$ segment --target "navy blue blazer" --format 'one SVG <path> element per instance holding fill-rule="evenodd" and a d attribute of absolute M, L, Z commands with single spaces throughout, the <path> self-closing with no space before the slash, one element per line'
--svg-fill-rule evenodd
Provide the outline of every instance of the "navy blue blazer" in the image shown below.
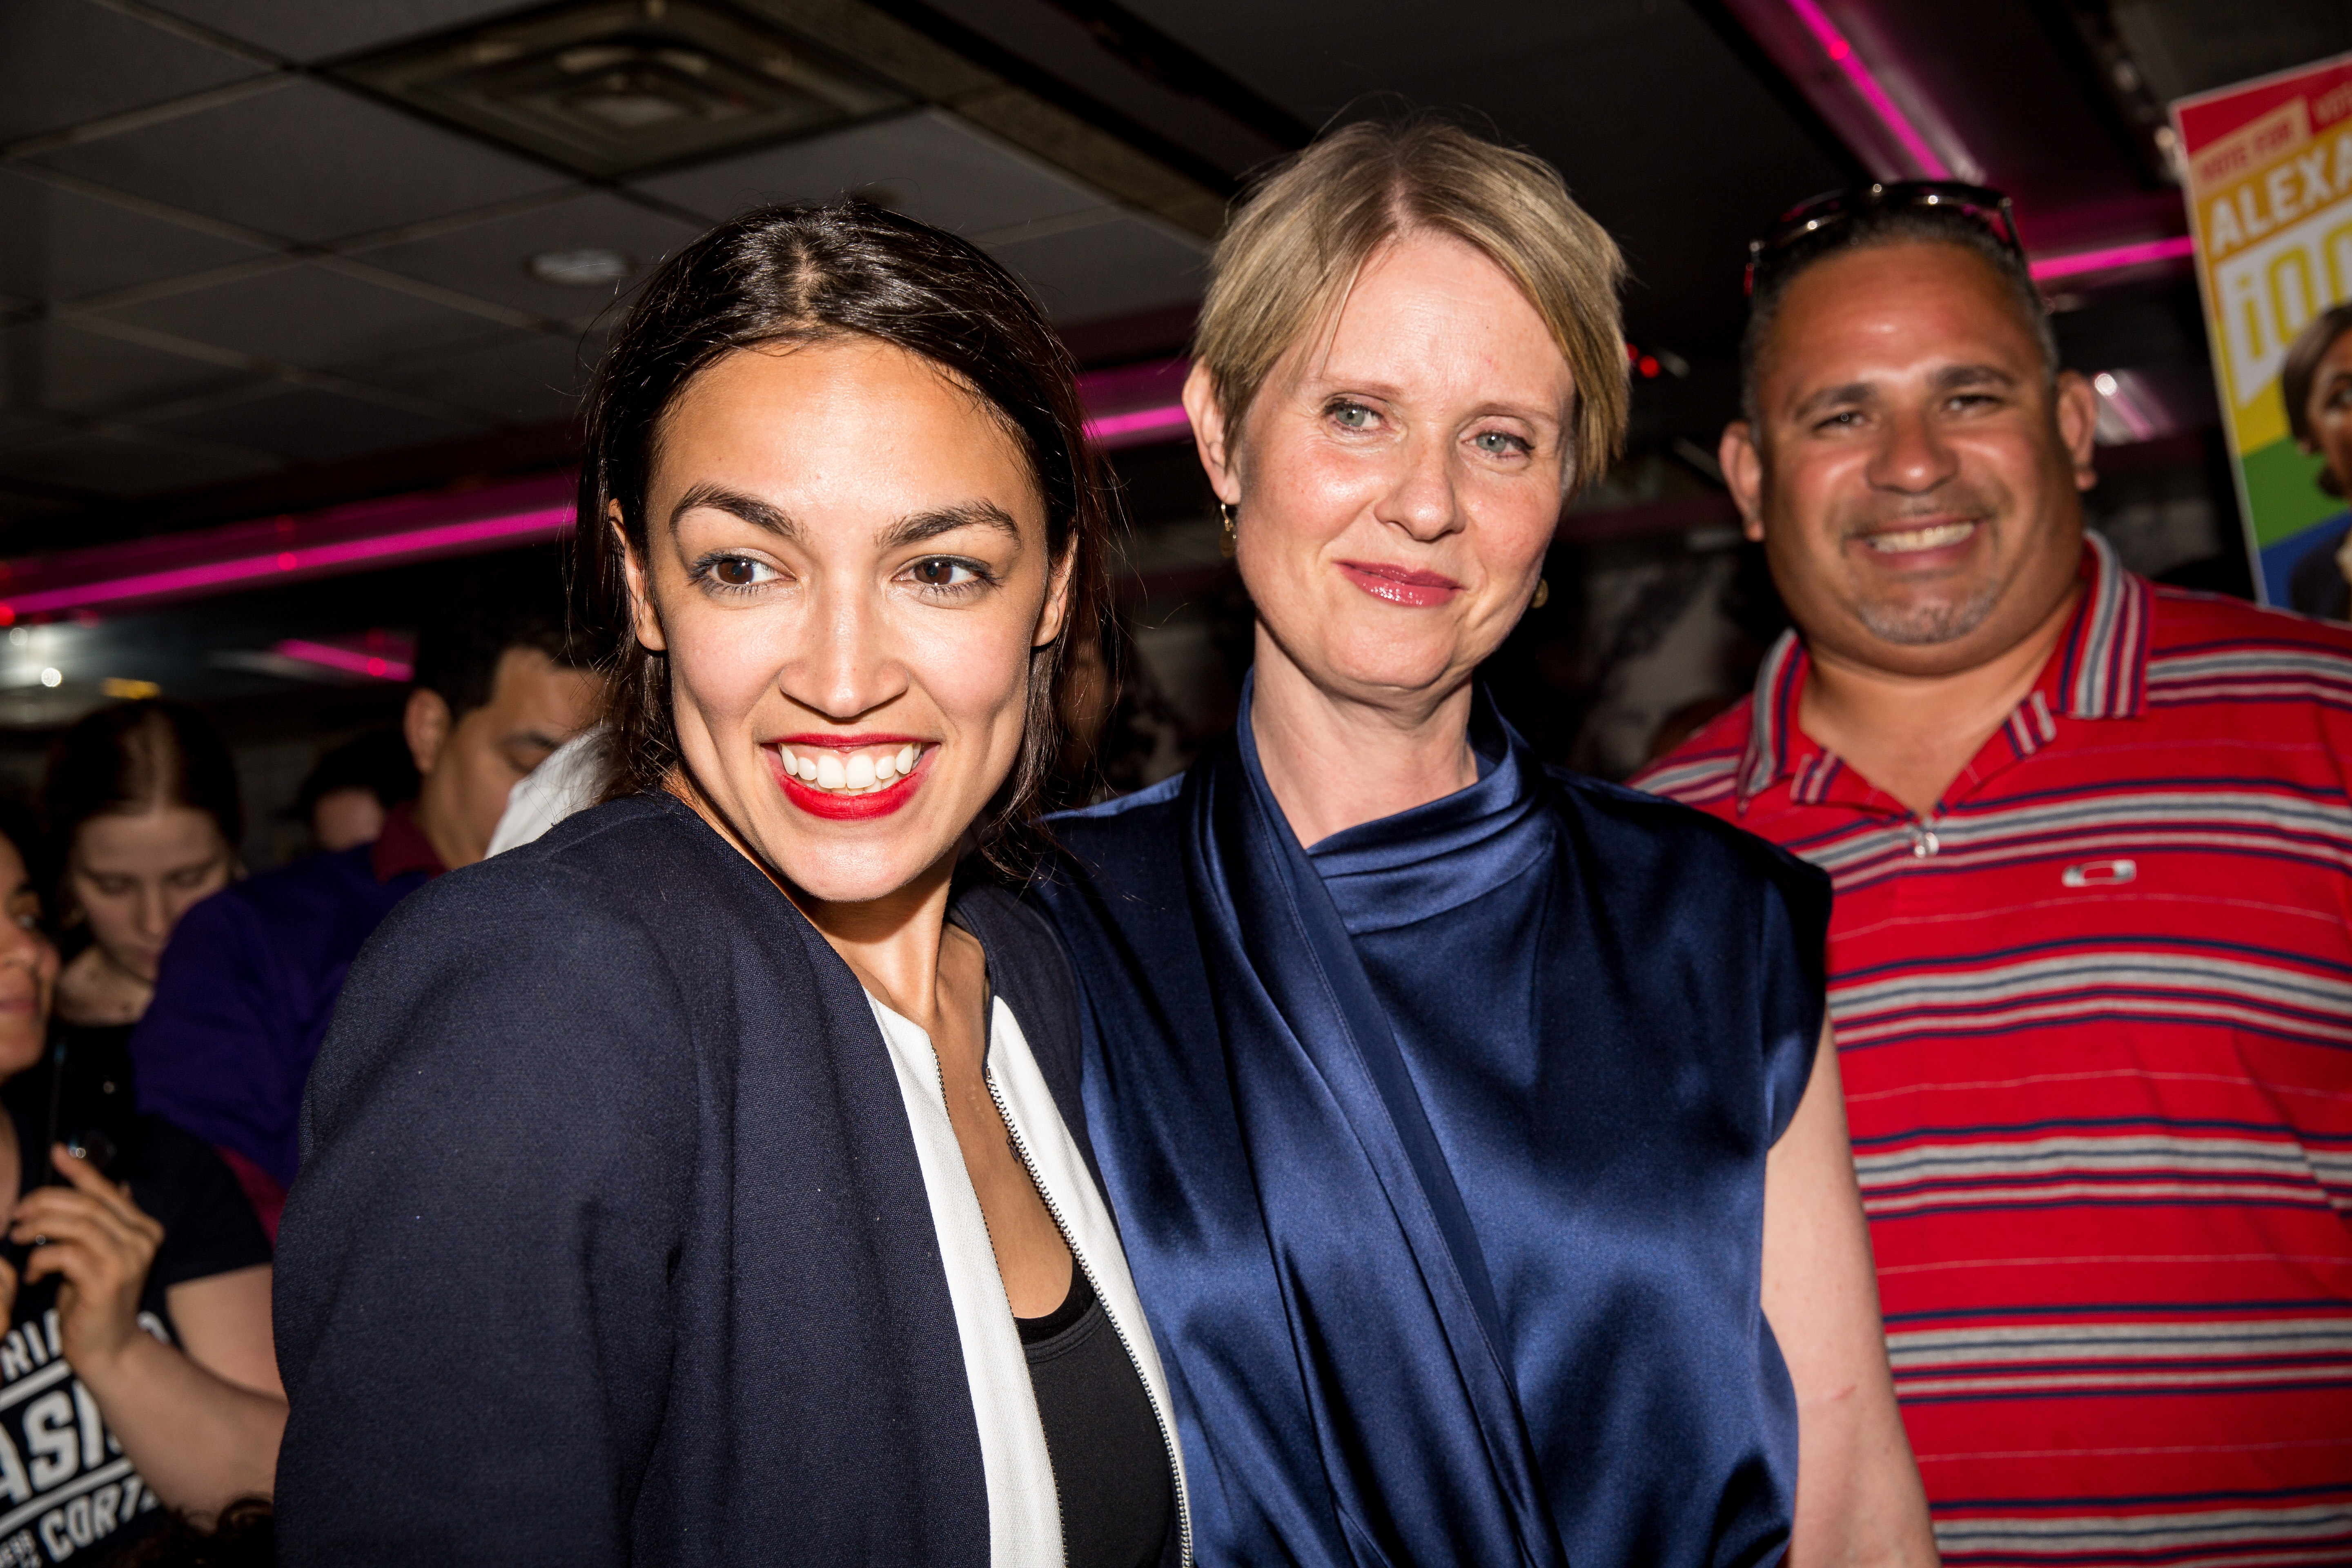
<path fill-rule="evenodd" d="M 359 957 L 311 1078 L 302 1119 L 303 1159 L 279 1236 L 275 1302 L 278 1357 L 292 1407 L 276 1484 L 280 1560 L 292 1564 L 862 1563 L 985 1567 L 990 1544 L 978 1429 L 925 1187 L 892 1066 L 858 981 L 763 875 L 678 801 L 641 795 L 583 813 L 532 844 L 440 879 L 395 910 Z M 1035 916 L 998 890 L 960 892 L 952 917 L 978 935 L 1097 1182 L 1079 1105 L 1076 993 L 1061 950 Z"/>

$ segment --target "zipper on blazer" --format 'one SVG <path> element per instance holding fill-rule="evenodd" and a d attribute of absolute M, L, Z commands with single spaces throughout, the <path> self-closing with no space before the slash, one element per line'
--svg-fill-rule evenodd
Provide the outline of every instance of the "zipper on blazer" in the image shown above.
<path fill-rule="evenodd" d="M 1193 1562 L 1192 1538 L 1186 1489 L 1173 1434 L 1136 1350 L 1085 1257 L 1047 1184 L 1039 1176 L 1024 1135 L 984 1058 L 982 1074 L 1016 1153 L 1072 1255 L 1074 1266 L 1083 1271 L 1144 1391 L 1161 1436 L 1178 1512 L 1180 1533 L 1180 1561 L 1189 1568 Z"/>

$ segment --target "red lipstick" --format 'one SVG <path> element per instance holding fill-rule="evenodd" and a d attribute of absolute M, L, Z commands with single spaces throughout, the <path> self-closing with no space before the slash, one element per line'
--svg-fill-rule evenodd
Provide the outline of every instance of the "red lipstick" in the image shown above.
<path fill-rule="evenodd" d="M 814 816 L 834 821 L 866 821 L 893 814 L 909 803 L 926 777 L 935 747 L 915 736 L 877 734 L 850 736 L 814 734 L 782 738 L 762 744 L 780 788 L 790 803 Z M 784 771 L 777 753 L 779 747 L 802 752 L 820 750 L 852 751 L 866 747 L 912 744 L 919 746 L 922 755 L 910 772 L 898 775 L 883 787 L 853 794 L 820 789 Z"/>
<path fill-rule="evenodd" d="M 1461 584 L 1440 574 L 1390 563 L 1342 561 L 1336 563 L 1342 574 L 1363 591 L 1386 602 L 1410 607 L 1425 607 L 1444 604 L 1463 590 Z"/>

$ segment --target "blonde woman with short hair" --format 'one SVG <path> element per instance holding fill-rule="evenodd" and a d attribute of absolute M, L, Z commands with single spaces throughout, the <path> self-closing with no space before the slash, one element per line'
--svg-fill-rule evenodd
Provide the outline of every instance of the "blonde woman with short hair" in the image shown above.
<path fill-rule="evenodd" d="M 1714 1564 L 1934 1562 L 1926 1510 L 1892 1391 L 1822 996 L 1827 880 L 1790 856 L 1689 809 L 1542 766 L 1478 689 L 1474 674 L 1530 605 L 1560 514 L 1619 447 L 1626 409 L 1617 250 L 1541 162 L 1436 122 L 1341 129 L 1270 177 L 1241 210 L 1217 252 L 1185 404 L 1259 623 L 1237 732 L 1177 780 L 1055 822 L 1066 858 L 1038 894 L 1072 952 L 1087 1002 L 1086 1114 L 1133 1269 L 1163 1351 L 1193 1482 L 1195 1540 L 1204 1563 Z"/>

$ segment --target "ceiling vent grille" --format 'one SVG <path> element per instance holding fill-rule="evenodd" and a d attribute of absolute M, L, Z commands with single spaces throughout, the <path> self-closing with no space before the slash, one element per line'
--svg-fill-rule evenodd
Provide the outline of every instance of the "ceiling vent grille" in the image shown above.
<path fill-rule="evenodd" d="M 870 74 L 804 39 L 709 0 L 592 0 L 509 17 L 345 63 L 338 74 L 423 112 L 455 122 L 593 176 L 613 176 L 707 157 L 735 147 L 804 134 L 904 105 L 909 100 Z"/>

